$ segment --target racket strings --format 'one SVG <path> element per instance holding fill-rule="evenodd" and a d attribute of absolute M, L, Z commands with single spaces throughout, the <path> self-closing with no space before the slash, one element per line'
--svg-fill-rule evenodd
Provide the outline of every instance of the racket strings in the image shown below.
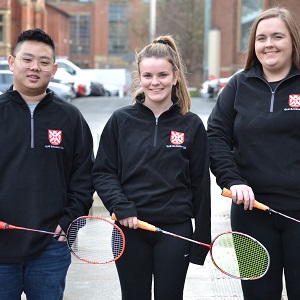
<path fill-rule="evenodd" d="M 225 273 L 233 277 L 246 280 L 249 279 L 256 279 L 262 277 L 267 271 L 269 267 L 269 255 L 265 248 L 256 240 L 244 234 L 235 232 L 231 232 L 220 235 L 216 238 L 211 249 L 212 259 L 217 268 L 218 268 Z"/>
<path fill-rule="evenodd" d="M 71 250 L 76 257 L 86 262 L 98 264 L 104 264 L 118 259 L 123 253 L 125 245 L 125 240 L 123 232 L 114 224 L 102 218 L 90 217 L 86 218 L 80 218 L 73 222 L 70 227 L 68 233 L 68 243 Z"/>
<path fill-rule="evenodd" d="M 113 227 L 112 233 L 111 246 L 112 252 L 115 259 L 120 256 L 120 254 L 124 246 L 124 240 L 123 236 L 120 232 L 116 227 Z"/>

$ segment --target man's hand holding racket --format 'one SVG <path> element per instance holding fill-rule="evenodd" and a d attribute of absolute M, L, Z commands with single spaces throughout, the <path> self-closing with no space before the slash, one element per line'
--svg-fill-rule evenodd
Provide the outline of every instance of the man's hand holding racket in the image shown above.
<path fill-rule="evenodd" d="M 57 225 L 57 226 L 54 232 L 55 233 L 54 237 L 58 237 L 58 241 L 65 242 L 67 242 L 67 237 L 65 236 L 67 236 L 65 232 L 62 229 L 60 225 Z"/>

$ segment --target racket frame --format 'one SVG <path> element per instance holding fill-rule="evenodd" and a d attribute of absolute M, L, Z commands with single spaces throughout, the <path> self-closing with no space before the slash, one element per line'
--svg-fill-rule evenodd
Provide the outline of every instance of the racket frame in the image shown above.
<path fill-rule="evenodd" d="M 151 224 L 144 221 L 138 220 L 138 228 L 149 231 L 162 233 L 178 238 L 209 248 L 210 256 L 213 263 L 217 269 L 226 275 L 233 278 L 243 280 L 253 280 L 258 279 L 264 276 L 268 270 L 270 265 L 270 256 L 268 251 L 265 246 L 256 239 L 251 236 L 241 232 L 233 231 L 227 231 L 219 234 L 214 238 L 210 244 L 208 244 L 201 242 L 170 232 L 164 230 Z M 261 275 L 254 277 L 249 278 L 245 277 L 239 277 L 229 273 L 219 267 L 216 262 L 212 252 L 213 250 L 213 246 L 216 241 L 220 236 L 225 235 L 225 234 L 230 235 L 228 234 L 234 235 L 232 234 L 241 235 L 250 239 L 255 242 L 260 246 L 262 247 L 266 254 L 268 259 L 266 270 Z M 115 214 L 113 212 L 112 216 L 112 220 L 117 220 L 117 218 Z"/>
<path fill-rule="evenodd" d="M 95 216 L 88 215 L 86 216 L 81 216 L 72 221 L 69 226 L 66 234 L 60 234 L 49 231 L 34 229 L 25 227 L 17 226 L 1 221 L 0 222 L 0 230 L 21 230 L 40 233 L 45 234 L 53 235 L 55 237 L 62 236 L 67 238 L 66 242 L 69 249 L 72 254 L 78 259 L 87 263 L 94 264 L 104 264 L 112 262 L 118 260 L 123 254 L 125 250 L 126 241 L 125 236 L 121 228 L 113 222 L 109 220 L 106 218 Z M 97 261 L 86 259 L 83 257 L 79 256 L 76 252 L 72 247 L 72 245 L 70 241 L 70 237 L 69 233 L 71 229 L 79 220 L 83 220 L 84 219 L 96 219 L 100 221 L 106 222 L 112 226 L 112 230 L 114 227 L 120 235 L 122 239 L 122 247 L 120 251 L 117 256 L 105 261 Z M 77 235 L 80 229 L 80 227 L 77 231 Z M 76 238 L 73 240 L 76 241 Z"/>
<path fill-rule="evenodd" d="M 81 216 L 72 221 L 68 228 L 66 236 L 67 238 L 67 244 L 69 249 L 74 256 L 78 259 L 84 262 L 91 264 L 105 264 L 116 261 L 117 260 L 122 256 L 125 250 L 126 241 L 125 236 L 121 228 L 113 222 L 107 219 L 102 217 L 96 216 L 86 215 L 88 216 Z M 73 249 L 72 244 L 74 244 L 75 241 L 76 243 L 76 238 L 71 244 L 70 240 L 70 236 L 69 233 L 74 225 L 75 224 L 79 221 L 86 219 L 94 219 L 105 222 L 111 225 L 113 230 L 114 227 L 122 237 L 122 247 L 117 256 L 110 259 L 109 260 L 101 261 L 90 260 L 83 257 L 77 254 L 75 249 Z"/>
<path fill-rule="evenodd" d="M 267 272 L 269 270 L 270 264 L 270 255 L 268 251 L 264 245 L 256 239 L 253 237 L 247 234 L 241 232 L 235 231 L 227 231 L 217 235 L 212 241 L 210 245 L 210 249 L 209 251 L 211 259 L 211 260 L 214 265 L 219 271 L 232 278 L 238 279 L 241 280 L 254 280 L 262 278 Z M 263 248 L 267 256 L 268 262 L 267 266 L 265 270 L 261 275 L 253 277 L 244 277 L 236 276 L 227 272 L 218 266 L 213 255 L 213 247 L 214 243 L 222 236 L 226 234 L 235 235 L 239 235 L 245 237 L 246 237 L 256 243 L 262 248 Z"/>

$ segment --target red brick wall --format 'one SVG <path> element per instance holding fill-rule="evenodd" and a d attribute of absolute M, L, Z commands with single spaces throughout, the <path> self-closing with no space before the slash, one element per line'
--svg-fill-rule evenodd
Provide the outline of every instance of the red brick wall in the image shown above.
<path fill-rule="evenodd" d="M 93 68 L 95 64 L 95 56 L 99 55 L 102 56 L 106 56 L 108 53 L 108 7 L 107 0 L 102 1 L 96 1 L 92 3 L 78 3 L 73 2 L 67 4 L 63 2 L 61 3 L 53 3 L 52 5 L 69 14 L 69 15 L 73 15 L 83 13 L 91 15 L 91 51 L 90 55 L 84 55 L 82 54 L 80 59 L 84 61 L 85 65 L 87 63 L 89 68 Z M 76 62 L 77 57 L 70 56 L 69 59 Z"/>
<path fill-rule="evenodd" d="M 236 57 L 237 30 L 237 21 L 238 6 L 238 0 L 223 0 L 221 1 L 217 0 L 213 0 L 212 3 L 211 24 L 211 28 L 217 28 L 220 30 L 221 42 L 221 77 L 225 77 L 230 75 L 232 66 Z"/>
<path fill-rule="evenodd" d="M 68 56 L 69 54 L 69 15 L 56 8 L 51 5 L 46 5 L 47 14 L 47 18 L 46 31 L 52 38 L 55 44 L 56 48 L 56 55 L 59 56 Z"/>
<path fill-rule="evenodd" d="M 243 57 L 244 55 L 239 51 L 240 37 L 240 14 L 239 16 L 241 0 L 211 0 L 211 28 L 219 28 L 221 33 L 221 77 L 225 77 L 234 73 L 238 68 L 242 67 L 244 62 Z M 299 0 L 265 0 L 263 4 L 263 9 L 266 9 L 270 7 L 279 5 L 284 6 L 291 10 L 298 21 L 298 25 L 300 29 L 300 18 L 296 17 L 300 15 L 300 9 Z"/>

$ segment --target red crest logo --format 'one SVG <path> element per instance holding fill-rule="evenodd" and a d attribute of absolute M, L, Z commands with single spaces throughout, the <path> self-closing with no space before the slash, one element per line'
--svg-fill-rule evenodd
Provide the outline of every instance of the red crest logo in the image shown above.
<path fill-rule="evenodd" d="M 299 108 L 300 106 L 300 94 L 292 94 L 288 96 L 290 97 L 289 98 L 288 103 L 290 107 L 295 108 Z"/>
<path fill-rule="evenodd" d="M 176 145 L 180 145 L 184 143 L 184 134 L 183 132 L 179 132 L 175 131 L 172 130 L 170 136 L 170 141 L 171 143 Z"/>
<path fill-rule="evenodd" d="M 53 130 L 49 129 L 48 132 L 48 139 L 51 144 L 55 146 L 58 146 L 62 141 L 62 130 Z"/>

